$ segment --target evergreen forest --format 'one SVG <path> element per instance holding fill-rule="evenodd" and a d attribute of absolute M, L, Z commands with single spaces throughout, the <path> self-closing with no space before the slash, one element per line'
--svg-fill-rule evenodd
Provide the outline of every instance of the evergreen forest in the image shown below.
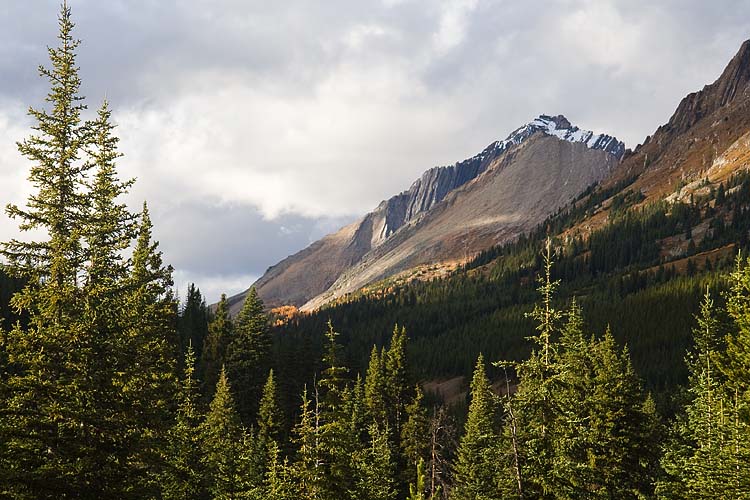
<path fill-rule="evenodd" d="M 163 261 L 146 202 L 135 212 L 122 201 L 135 181 L 119 177 L 117 130 L 106 100 L 90 113 L 82 96 L 77 57 L 80 44 L 66 3 L 60 11 L 58 43 L 39 73 L 49 84 L 46 102 L 28 109 L 34 128 L 17 149 L 28 161 L 32 192 L 25 205 L 5 208 L 25 237 L 1 243 L 3 266 L 0 283 L 0 497 L 12 499 L 195 499 L 350 500 L 634 499 L 750 499 L 750 259 L 746 257 L 750 224 L 750 176 L 740 173 L 708 195 L 685 202 L 641 204 L 641 195 L 628 190 L 628 180 L 608 190 L 594 186 L 535 230 L 513 242 L 484 252 L 446 278 L 408 282 L 350 296 L 311 314 L 280 318 L 269 312 L 252 288 L 237 315 L 230 315 L 227 296 L 211 307 L 194 284 L 181 302 L 174 291 L 171 267 Z M 609 224 L 585 237 L 570 230 L 606 203 L 611 215 Z M 462 379 L 458 398 L 448 402 L 429 382 Z M 663 242 L 678 242 L 679 252 L 665 255 Z"/>

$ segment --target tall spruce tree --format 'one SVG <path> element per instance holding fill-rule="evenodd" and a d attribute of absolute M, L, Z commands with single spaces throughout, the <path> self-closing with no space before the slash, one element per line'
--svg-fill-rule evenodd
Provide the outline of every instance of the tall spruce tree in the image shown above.
<path fill-rule="evenodd" d="M 194 346 L 197 359 L 201 358 L 203 346 L 208 333 L 209 315 L 209 311 L 205 301 L 200 291 L 193 282 L 188 287 L 186 295 L 185 302 L 180 311 L 178 323 L 178 329 L 181 349 L 184 353 L 188 345 Z"/>
<path fill-rule="evenodd" d="M 352 392 L 348 385 L 346 377 L 348 370 L 341 360 L 341 347 L 337 340 L 339 335 L 329 321 L 326 336 L 326 349 L 323 357 L 324 367 L 318 385 L 321 397 L 318 407 L 318 419 L 319 449 L 324 465 L 323 498 L 345 498 L 353 488 L 354 479 L 352 457 L 359 444 L 358 436 L 352 432 L 351 418 L 352 414 Z"/>
<path fill-rule="evenodd" d="M 517 395 L 514 402 L 518 412 L 520 441 L 523 442 L 524 453 L 522 466 L 524 479 L 524 494 L 546 499 L 553 495 L 554 485 L 549 471 L 553 469 L 554 451 L 554 440 L 552 432 L 555 427 L 554 422 L 557 413 L 554 386 L 557 366 L 555 337 L 558 331 L 562 313 L 553 306 L 553 299 L 559 284 L 559 280 L 552 280 L 552 254 L 551 241 L 548 239 L 543 259 L 543 274 L 538 278 L 539 285 L 538 289 L 542 297 L 541 304 L 536 304 L 531 316 L 536 322 L 537 335 L 530 337 L 534 347 L 529 359 L 517 364 L 516 370 L 520 379 Z"/>
<path fill-rule="evenodd" d="M 406 419 L 401 431 L 401 440 L 402 452 L 406 466 L 406 471 L 412 471 L 421 460 L 423 463 L 429 454 L 429 432 L 430 420 L 426 409 L 424 405 L 424 395 L 420 386 L 417 384 L 414 390 L 414 398 L 405 408 Z"/>
<path fill-rule="evenodd" d="M 219 378 L 219 374 L 225 362 L 227 347 L 232 337 L 233 327 L 226 295 L 222 294 L 212 319 L 208 326 L 208 333 L 205 339 L 200 359 L 200 366 L 199 373 L 203 383 L 202 391 L 205 397 L 210 400 Z"/>
<path fill-rule="evenodd" d="M 133 251 L 130 273 L 126 280 L 127 292 L 124 297 L 126 325 L 122 333 L 126 347 L 120 358 L 123 363 L 121 389 L 127 396 L 128 417 L 133 421 L 132 463 L 143 470 L 144 474 L 161 466 L 161 437 L 165 435 L 171 421 L 170 414 L 173 403 L 171 396 L 175 391 L 175 359 L 179 348 L 175 328 L 176 312 L 176 301 L 172 293 L 172 266 L 164 266 L 157 242 L 152 240 L 152 225 L 148 209 L 144 202 L 139 224 L 136 244 Z M 158 484 L 149 486 L 158 489 Z"/>
<path fill-rule="evenodd" d="M 645 398 L 639 380 L 632 367 L 629 354 L 626 348 L 619 352 L 611 332 L 607 330 L 603 339 L 595 345 L 595 363 L 592 398 L 592 411 L 587 421 L 588 430 L 593 436 L 589 452 L 589 460 L 594 471 L 599 494 L 611 498 L 640 498 L 652 496 L 658 460 L 657 452 L 659 444 L 657 429 L 657 418 L 654 405 Z"/>
<path fill-rule="evenodd" d="M 499 436 L 497 421 L 498 403 L 496 395 L 492 392 L 489 380 L 486 375 L 483 355 L 479 355 L 470 388 L 471 401 L 464 434 L 461 438 L 454 470 L 454 485 L 451 495 L 451 499 L 462 500 L 492 499 L 500 497 L 496 483 L 498 471 L 494 452 Z"/>
<path fill-rule="evenodd" d="M 203 459 L 206 470 L 206 479 L 211 498 L 231 500 L 250 496 L 259 486 L 261 481 L 253 467 L 253 458 L 249 438 L 241 424 L 230 389 L 230 385 L 224 370 L 221 370 L 214 397 L 211 403 L 209 412 L 202 426 L 201 436 L 204 453 Z"/>
<path fill-rule="evenodd" d="M 255 421 L 262 392 L 263 385 L 270 363 L 269 355 L 271 346 L 271 340 L 267 316 L 265 315 L 263 303 L 253 286 L 247 294 L 243 306 L 234 322 L 234 331 L 230 342 L 227 347 L 226 360 L 227 375 L 232 379 L 237 402 L 238 411 L 243 422 L 247 425 Z"/>
<path fill-rule="evenodd" d="M 320 439 L 320 417 L 317 393 L 314 402 L 309 400 L 306 386 L 303 392 L 300 413 L 300 419 L 294 430 L 295 442 L 297 446 L 297 455 L 292 467 L 292 474 L 297 485 L 297 498 L 304 500 L 324 500 L 324 472 L 323 468 L 324 462 L 321 450 Z"/>
<path fill-rule="evenodd" d="M 162 491 L 162 498 L 175 500 L 188 498 L 198 500 L 208 498 L 205 488 L 205 471 L 202 459 L 201 426 L 201 414 L 198 407 L 200 396 L 198 382 L 195 378 L 195 358 L 191 346 L 188 346 L 185 362 L 184 375 L 178 396 L 179 403 L 174 423 L 168 433 L 165 451 L 167 466 L 159 479 Z"/>
<path fill-rule="evenodd" d="M 368 432 L 370 437 L 368 445 L 354 452 L 352 458 L 353 465 L 354 483 L 348 494 L 352 500 L 395 500 L 397 491 L 395 481 L 396 472 L 394 466 L 393 457 L 387 429 L 382 429 L 374 423 L 369 426 Z"/>
<path fill-rule="evenodd" d="M 49 49 L 52 69 L 40 68 L 40 73 L 50 81 L 49 111 L 30 108 L 36 133 L 18 145 L 19 151 L 33 162 L 29 178 L 36 191 L 29 198 L 25 209 L 9 205 L 7 213 L 20 221 L 21 231 L 40 229 L 47 239 L 29 242 L 11 241 L 1 247 L 8 271 L 25 279 L 26 287 L 12 299 L 14 307 L 30 317 L 28 327 L 16 325 L 5 340 L 10 375 L 2 380 L 4 397 L 0 414 L 2 490 L 11 497 L 66 498 L 138 497 L 154 492 L 149 472 L 161 468 L 157 439 L 168 420 L 167 406 L 173 383 L 171 357 L 158 347 L 169 331 L 145 328 L 143 317 L 131 315 L 133 291 L 147 281 L 132 279 L 137 261 L 126 262 L 121 255 L 133 235 L 133 218 L 118 200 L 131 184 L 117 180 L 115 161 L 119 155 L 108 108 L 105 103 L 94 122 L 83 122 L 76 53 L 79 42 L 73 38 L 70 10 L 64 2 L 60 16 L 59 47 Z M 86 174 L 93 168 L 97 169 L 91 183 Z"/>
<path fill-rule="evenodd" d="M 269 461 L 275 449 L 277 453 L 284 441 L 283 430 L 285 426 L 283 423 L 284 417 L 278 403 L 278 395 L 276 383 L 273 370 L 270 370 L 263 391 L 258 414 L 258 440 L 261 449 Z"/>
<path fill-rule="evenodd" d="M 386 395 L 384 370 L 379 349 L 373 345 L 369 361 L 368 368 L 365 380 L 365 398 L 368 415 L 371 421 L 376 422 L 387 422 L 387 405 L 385 399 Z"/>
<path fill-rule="evenodd" d="M 407 339 L 406 328 L 395 325 L 389 347 L 383 354 L 382 359 L 384 380 L 386 412 L 388 420 L 388 424 L 397 440 L 400 435 L 401 428 L 406 418 L 405 409 L 409 398 L 410 386 L 408 380 L 406 356 L 406 347 Z"/>
<path fill-rule="evenodd" d="M 724 392 L 728 407 L 729 441 L 727 449 L 729 468 L 725 469 L 728 479 L 729 492 L 736 498 L 750 498 L 750 419 L 750 259 L 742 259 L 741 254 L 737 259 L 736 267 L 730 277 L 731 288 L 727 296 L 727 311 L 730 322 L 729 332 L 726 336 L 726 351 L 720 364 L 720 368 L 725 378 Z"/>

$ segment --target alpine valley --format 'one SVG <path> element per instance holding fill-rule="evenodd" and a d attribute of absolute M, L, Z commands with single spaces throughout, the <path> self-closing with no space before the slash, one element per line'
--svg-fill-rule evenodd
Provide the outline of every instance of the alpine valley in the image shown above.
<path fill-rule="evenodd" d="M 246 291 L 209 306 L 195 283 L 182 300 L 175 291 L 172 269 L 159 248 L 148 203 L 133 211 L 125 202 L 135 181 L 120 177 L 118 127 L 108 100 L 89 110 L 76 56 L 88 48 L 78 42 L 70 6 L 63 0 L 58 17 L 58 40 L 39 72 L 48 94 L 28 108 L 29 130 L 16 146 L 27 167 L 26 203 L 5 207 L 18 236 L 0 243 L 0 499 L 395 500 L 750 499 L 750 41 L 744 42 L 716 81 L 685 97 L 667 121 L 632 150 L 605 130 L 585 131 L 560 114 L 540 115 L 466 160 L 425 171 L 408 189 L 384 201 L 360 219 L 274 265 Z M 315 92 L 297 63 L 310 55 L 302 42 L 291 66 L 279 58 L 281 46 L 309 28 L 304 2 L 267 22 L 259 15 L 268 2 L 205 2 L 184 18 L 175 1 L 166 9 L 178 32 L 197 32 L 183 23 L 201 21 L 198 41 L 172 62 L 155 50 L 160 69 L 126 84 L 134 90 L 189 61 L 202 76 L 180 79 L 180 86 L 206 86 L 203 78 L 217 73 L 221 84 L 209 89 L 238 103 L 241 95 L 221 68 L 200 63 L 203 52 L 239 63 L 253 85 L 265 86 L 265 70 L 277 65 Z M 424 2 L 387 2 L 387 17 L 402 3 L 441 52 L 463 37 L 462 14 L 442 15 L 438 34 Z M 218 31 L 207 30 L 221 19 L 279 46 L 264 46 L 261 58 Z M 377 26 L 363 25 L 345 38 L 352 54 L 370 37 L 382 44 L 412 43 Z M 326 33 L 312 44 L 334 54 L 338 50 L 327 34 L 345 10 L 362 8 L 357 2 L 321 6 L 313 2 L 326 19 Z M 233 149 L 220 130 L 189 136 L 179 146 L 187 156 L 202 148 Z M 85 34 L 106 34 L 92 51 L 107 53 L 110 31 L 89 24 L 104 11 L 74 2 L 87 12 Z M 172 139 L 180 135 L 175 123 L 149 118 Z M 207 236 L 193 227 L 194 245 L 184 249 L 201 254 Z M 140 29 L 157 26 L 162 41 L 163 22 L 142 22 L 140 9 L 131 9 Z M 115 65 L 103 66 L 90 72 L 105 80 Z M 593 2 L 559 2 L 585 12 Z M 126 51 L 128 74 L 141 61 Z M 281 109 L 271 98 L 261 109 Z M 137 120 L 123 120 L 122 127 L 139 127 Z M 688 1 L 678 7 L 704 12 Z M 631 9 L 640 29 L 642 11 Z M 589 30 L 590 17 L 575 26 Z"/>

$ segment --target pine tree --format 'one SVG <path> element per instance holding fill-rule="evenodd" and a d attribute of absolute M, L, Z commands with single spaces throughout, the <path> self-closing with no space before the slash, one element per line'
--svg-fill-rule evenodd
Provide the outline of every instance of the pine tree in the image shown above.
<path fill-rule="evenodd" d="M 123 155 L 117 151 L 118 138 L 114 134 L 115 127 L 111 122 L 111 111 L 106 100 L 98 111 L 97 120 L 91 124 L 92 138 L 89 154 L 96 170 L 89 196 L 91 206 L 85 225 L 85 238 L 89 264 L 86 275 L 86 295 L 91 303 L 90 308 L 98 314 L 106 313 L 108 308 L 116 304 L 100 305 L 101 302 L 115 293 L 127 274 L 127 266 L 122 254 L 130 245 L 136 233 L 135 215 L 130 212 L 125 204 L 119 203 L 120 199 L 134 183 L 133 179 L 122 182 L 118 179 L 115 161 Z"/>
<path fill-rule="evenodd" d="M 203 381 L 203 395 L 210 399 L 213 394 L 212 392 L 216 386 L 221 369 L 225 362 L 226 352 L 227 347 L 232 337 L 233 327 L 231 319 L 229 315 L 229 308 L 226 295 L 222 294 L 213 317 L 208 327 L 208 334 L 205 339 L 200 360 L 200 368 L 199 372 Z"/>
<path fill-rule="evenodd" d="M 181 308 L 178 323 L 178 329 L 180 340 L 180 346 L 183 351 L 190 345 L 195 346 L 196 354 L 196 358 L 201 358 L 203 345 L 208 334 L 209 311 L 205 301 L 199 289 L 192 282 L 188 287 L 184 306 Z"/>
<path fill-rule="evenodd" d="M 264 379 L 269 367 L 269 356 L 271 345 L 271 339 L 268 324 L 268 319 L 264 312 L 264 306 L 255 289 L 251 288 L 246 297 L 243 306 L 234 323 L 234 330 L 232 338 L 227 348 L 226 359 L 226 367 L 228 376 L 234 381 L 235 392 L 239 413 L 242 421 L 248 424 L 256 419 Z"/>
<path fill-rule="evenodd" d="M 387 418 L 385 396 L 386 391 L 385 386 L 385 376 L 381 357 L 378 348 L 373 345 L 368 366 L 367 374 L 365 380 L 365 397 L 368 414 L 371 421 L 376 422 L 385 422 Z"/>
<path fill-rule="evenodd" d="M 729 466 L 724 471 L 728 479 L 727 484 L 729 494 L 737 498 L 750 498 L 750 473 L 747 468 L 750 463 L 750 378 L 748 372 L 750 368 L 750 259 L 744 260 L 738 256 L 735 270 L 730 277 L 731 289 L 727 296 L 727 312 L 731 323 L 726 339 L 726 351 L 720 364 L 720 369 L 725 378 L 724 394 L 728 405 L 727 420 L 729 440 L 724 459 Z"/>
<path fill-rule="evenodd" d="M 298 449 L 297 456 L 292 468 L 292 473 L 297 485 L 297 497 L 303 500 L 320 500 L 324 499 L 323 476 L 323 460 L 320 445 L 320 439 L 318 398 L 316 397 L 312 408 L 305 387 L 302 397 L 300 422 L 294 428 L 295 439 Z"/>
<path fill-rule="evenodd" d="M 29 242 L 10 241 L 1 247 L 8 271 L 25 279 L 26 287 L 12 299 L 14 307 L 29 317 L 28 327 L 17 324 L 4 340 L 10 376 L 3 378 L 0 414 L 0 466 L 3 489 L 9 496 L 39 498 L 124 498 L 146 494 L 150 489 L 148 471 L 160 469 L 156 438 L 166 428 L 168 399 L 172 392 L 172 363 L 152 340 L 168 331 L 155 332 L 143 327 L 143 318 L 130 316 L 132 290 L 145 283 L 130 280 L 136 262 L 128 264 L 121 255 L 133 234 L 132 216 L 117 200 L 131 184 L 117 180 L 115 161 L 119 155 L 108 108 L 105 103 L 94 122 L 81 122 L 83 106 L 75 54 L 79 42 L 73 38 L 70 11 L 64 2 L 60 17 L 59 47 L 48 50 L 53 68 L 39 70 L 51 83 L 47 99 L 52 111 L 29 109 L 36 122 L 36 134 L 19 144 L 19 151 L 33 162 L 29 179 L 37 191 L 29 197 L 26 210 L 9 205 L 7 214 L 20 220 L 21 231 L 38 229 L 47 239 Z M 93 167 L 97 170 L 91 183 L 86 175 Z"/>
<path fill-rule="evenodd" d="M 417 384 L 414 391 L 415 396 L 409 405 L 407 405 L 405 410 L 406 416 L 406 421 L 402 428 L 401 437 L 402 451 L 407 470 L 412 469 L 421 461 L 423 462 L 429 453 L 429 428 L 430 424 L 428 414 L 423 402 L 424 396 L 420 386 Z"/>
<path fill-rule="evenodd" d="M 406 329 L 395 325 L 388 350 L 384 352 L 382 361 L 384 372 L 385 402 L 388 424 L 396 437 L 400 436 L 401 428 L 405 419 L 405 409 L 409 396 L 409 387 L 406 364 L 406 344 L 407 340 Z"/>
<path fill-rule="evenodd" d="M 553 477 L 548 473 L 553 469 L 554 451 L 554 438 L 552 432 L 555 426 L 554 421 L 557 414 L 554 386 L 557 367 L 555 336 L 559 328 L 559 324 L 562 314 L 551 304 L 560 282 L 551 278 L 552 260 L 551 241 L 548 239 L 543 261 L 544 274 L 540 276 L 538 289 L 542 296 L 542 303 L 535 305 L 534 311 L 530 315 L 536 322 L 537 335 L 530 338 L 535 347 L 529 359 L 518 364 L 516 368 L 520 381 L 515 401 L 520 431 L 519 440 L 523 442 L 524 454 L 522 467 L 524 479 L 524 494 L 542 498 L 550 497 L 554 489 Z"/>
<path fill-rule="evenodd" d="M 283 422 L 284 416 L 278 404 L 278 395 L 273 370 L 270 370 L 266 383 L 264 387 L 258 414 L 258 440 L 261 447 L 269 459 L 273 448 L 277 450 L 283 442 Z"/>
<path fill-rule="evenodd" d="M 726 406 L 720 386 L 721 382 L 718 366 L 717 337 L 718 322 L 715 316 L 713 301 L 707 289 L 702 305 L 697 327 L 693 329 L 694 348 L 686 357 L 686 364 L 690 372 L 688 391 L 692 399 L 687 406 L 685 415 L 679 415 L 672 428 L 670 440 L 666 443 L 661 463 L 665 473 L 657 485 L 657 493 L 664 498 L 707 498 L 711 495 L 724 497 L 727 478 L 721 476 L 725 468 L 721 461 L 723 454 L 722 449 L 727 440 L 722 422 L 728 420 L 724 410 Z"/>
<path fill-rule="evenodd" d="M 639 498 L 652 496 L 658 457 L 657 452 L 659 443 L 656 428 L 657 417 L 654 413 L 653 403 L 649 404 L 643 394 L 638 378 L 633 370 L 627 348 L 619 354 L 612 334 L 608 329 L 603 338 L 595 347 L 595 372 L 592 399 L 592 411 L 586 424 L 593 437 L 589 452 L 589 459 L 601 495 L 611 498 Z"/>
<path fill-rule="evenodd" d="M 355 477 L 353 488 L 349 491 L 349 495 L 352 500 L 392 500 L 396 499 L 395 473 L 388 433 L 387 429 L 381 429 L 378 425 L 373 423 L 369 428 L 370 441 L 368 446 L 355 452 L 352 457 L 353 467 L 353 473 Z"/>
<path fill-rule="evenodd" d="M 338 335 L 329 320 L 326 336 L 327 345 L 323 359 L 325 367 L 318 383 L 321 397 L 318 407 L 318 419 L 319 450 L 324 464 L 323 498 L 344 498 L 353 487 L 352 456 L 358 445 L 358 436 L 353 434 L 351 423 L 352 395 L 345 378 L 348 369 L 343 365 L 340 354 L 341 347 L 337 342 Z"/>
<path fill-rule="evenodd" d="M 202 425 L 201 438 L 204 452 L 203 459 L 206 470 L 206 479 L 211 497 L 217 499 L 233 499 L 246 497 L 258 485 L 259 481 L 252 467 L 251 449 L 248 437 L 242 427 L 235 405 L 226 374 L 221 370 L 214 397 L 205 421 Z"/>
<path fill-rule="evenodd" d="M 568 313 L 568 321 L 561 333 L 558 351 L 559 361 L 555 392 L 559 411 L 555 426 L 555 457 L 551 474 L 557 496 L 567 498 L 584 498 L 597 488 L 598 482 L 597 472 L 591 466 L 591 447 L 596 445 L 597 436 L 592 433 L 589 426 L 591 417 L 594 411 L 591 395 L 594 390 L 595 366 L 594 356 L 595 344 L 593 340 L 584 336 L 582 312 L 575 299 Z"/>
<path fill-rule="evenodd" d="M 176 312 L 176 302 L 172 293 L 172 267 L 163 265 L 161 253 L 158 249 L 158 242 L 152 241 L 152 226 L 147 206 L 144 202 L 135 247 L 133 251 L 130 274 L 126 279 L 127 292 L 124 298 L 126 324 L 122 334 L 126 347 L 120 357 L 122 373 L 121 389 L 127 396 L 128 417 L 134 422 L 134 438 L 132 443 L 133 463 L 150 472 L 161 465 L 159 437 L 165 434 L 170 423 L 171 396 L 174 392 L 175 382 L 175 359 L 178 348 L 175 328 Z"/>
<path fill-rule="evenodd" d="M 204 482 L 205 472 L 202 460 L 202 451 L 200 431 L 201 417 L 198 407 L 200 393 L 197 381 L 194 376 L 195 370 L 195 358 L 192 348 L 188 346 L 185 362 L 184 375 L 178 397 L 179 405 L 177 409 L 175 422 L 167 435 L 167 442 L 165 451 L 167 466 L 159 481 L 162 489 L 162 499 L 200 499 L 207 498 Z"/>
<path fill-rule="evenodd" d="M 485 371 L 484 358 L 480 354 L 475 368 L 470 390 L 471 400 L 464 434 L 460 441 L 454 473 L 454 485 L 451 498 L 458 500 L 467 500 L 500 498 L 496 485 L 497 469 L 493 447 L 497 445 L 499 434 L 497 427 L 497 398 L 492 391 Z"/>

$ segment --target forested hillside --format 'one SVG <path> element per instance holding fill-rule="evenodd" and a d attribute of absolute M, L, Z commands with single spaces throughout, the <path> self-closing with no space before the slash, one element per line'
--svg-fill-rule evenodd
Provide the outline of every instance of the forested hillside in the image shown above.
<path fill-rule="evenodd" d="M 646 203 L 626 180 L 615 187 L 590 188 L 571 205 L 516 242 L 486 251 L 446 279 L 398 284 L 386 283 L 311 314 L 284 320 L 270 316 L 254 289 L 249 291 L 238 314 L 233 316 L 226 296 L 210 311 L 197 287 L 191 286 L 183 304 L 174 296 L 171 267 L 163 261 L 146 203 L 135 213 L 121 201 L 134 182 L 118 177 L 118 138 L 107 101 L 90 114 L 83 99 L 76 57 L 79 46 L 67 4 L 62 5 L 58 46 L 49 50 L 50 66 L 39 68 L 50 89 L 44 105 L 30 108 L 34 129 L 17 147 L 29 163 L 30 195 L 25 205 L 6 207 L 21 232 L 38 230 L 0 245 L 4 268 L 0 289 L 4 319 L 0 336 L 0 497 L 13 499 L 112 498 L 322 500 L 652 498 L 750 498 L 750 259 L 746 258 L 750 178 L 743 171 L 688 201 Z M 428 389 L 427 382 L 456 375 L 471 375 L 468 397 L 450 405 Z M 609 221 L 587 235 L 575 233 L 582 220 L 606 208 Z"/>

